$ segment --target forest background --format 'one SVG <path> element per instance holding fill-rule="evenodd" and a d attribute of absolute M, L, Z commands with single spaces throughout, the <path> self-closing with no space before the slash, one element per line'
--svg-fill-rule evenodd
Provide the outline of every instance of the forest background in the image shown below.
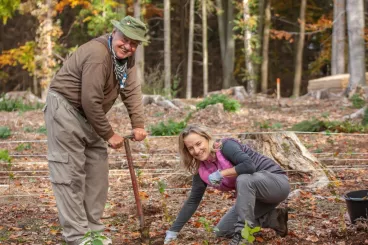
<path fill-rule="evenodd" d="M 264 0 L 206 0 L 202 1 L 188 0 L 129 0 L 125 1 L 101 0 L 1 0 L 0 11 L 0 68 L 0 87 L 2 93 L 16 90 L 29 90 L 43 98 L 52 77 L 58 70 L 67 56 L 79 46 L 93 38 L 112 31 L 111 19 L 119 19 L 127 15 L 133 15 L 143 20 L 148 25 L 150 42 L 141 46 L 137 52 L 137 61 L 139 68 L 139 76 L 145 93 L 166 95 L 172 97 L 196 97 L 205 95 L 212 91 L 242 84 L 251 95 L 257 92 L 275 93 L 277 77 L 281 79 L 281 95 L 297 97 L 307 92 L 308 80 L 319 77 L 350 72 L 355 73 L 349 82 L 365 85 L 365 41 L 368 37 L 364 23 L 368 5 L 368 1 L 358 0 L 284 0 L 280 1 Z M 349 61 L 358 63 L 350 65 Z"/>

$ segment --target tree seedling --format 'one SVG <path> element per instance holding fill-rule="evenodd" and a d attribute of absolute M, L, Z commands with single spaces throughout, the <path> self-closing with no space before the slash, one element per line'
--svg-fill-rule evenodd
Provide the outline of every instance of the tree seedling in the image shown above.
<path fill-rule="evenodd" d="M 204 228 L 206 232 L 206 236 L 204 242 L 203 240 L 203 244 L 208 245 L 209 243 L 209 239 L 212 235 L 214 231 L 218 231 L 218 228 L 213 226 L 210 220 L 205 219 L 207 218 L 201 217 L 200 217 L 198 221 Z"/>
<path fill-rule="evenodd" d="M 244 227 L 241 232 L 242 237 L 250 243 L 253 243 L 255 240 L 254 234 L 260 231 L 261 229 L 261 227 L 257 226 L 258 227 L 251 228 L 246 222 Z"/>
<path fill-rule="evenodd" d="M 167 185 L 164 181 L 160 180 L 157 182 L 158 189 L 161 197 L 161 201 L 164 214 L 164 219 L 166 222 L 170 222 L 171 221 L 171 217 L 168 212 L 167 205 L 166 195 L 165 192 Z"/>
<path fill-rule="evenodd" d="M 107 239 L 108 238 L 100 233 L 102 232 L 96 231 L 90 231 L 86 233 L 84 237 L 84 241 L 87 241 L 83 244 L 86 245 L 103 245 L 103 241 Z"/>

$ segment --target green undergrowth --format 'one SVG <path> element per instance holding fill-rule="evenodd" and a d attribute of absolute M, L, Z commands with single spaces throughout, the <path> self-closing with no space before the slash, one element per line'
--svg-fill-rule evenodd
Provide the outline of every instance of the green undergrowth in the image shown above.
<path fill-rule="evenodd" d="M 240 103 L 237 100 L 229 98 L 229 97 L 223 94 L 215 94 L 208 97 L 207 97 L 202 101 L 198 103 L 197 103 L 196 107 L 199 109 L 203 109 L 210 105 L 216 104 L 219 103 L 223 104 L 224 110 L 226 111 L 233 112 L 237 111 L 240 107 Z"/>
<path fill-rule="evenodd" d="M 10 137 L 11 133 L 11 131 L 9 127 L 4 126 L 0 126 L 0 137 L 1 139 L 5 139 L 9 137 Z"/>
<path fill-rule="evenodd" d="M 156 136 L 170 136 L 177 135 L 187 126 L 187 122 L 188 122 L 192 115 L 192 112 L 190 112 L 182 121 L 176 122 L 171 119 L 168 120 L 168 122 L 161 122 L 156 125 L 151 125 L 150 128 L 151 135 Z"/>
<path fill-rule="evenodd" d="M 3 95 L 0 99 L 0 111 L 5 111 L 9 112 L 16 111 L 22 112 L 34 110 L 41 109 L 44 105 L 41 103 L 30 104 L 24 103 L 20 100 L 13 100 L 5 99 Z"/>
<path fill-rule="evenodd" d="M 303 121 L 294 125 L 290 130 L 292 131 L 311 132 L 319 132 L 326 131 L 338 133 L 368 133 L 368 125 L 366 124 L 361 123 L 357 123 L 350 121 L 336 121 L 320 120 L 313 118 L 315 119 L 307 120 Z"/>

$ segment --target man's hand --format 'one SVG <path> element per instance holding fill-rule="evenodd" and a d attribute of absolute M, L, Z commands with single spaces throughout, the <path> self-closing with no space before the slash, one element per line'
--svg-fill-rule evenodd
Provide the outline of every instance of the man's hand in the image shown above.
<path fill-rule="evenodd" d="M 164 242 L 164 244 L 168 244 L 172 241 L 176 240 L 177 238 L 177 236 L 178 232 L 170 231 L 166 231 L 166 236 Z"/>
<path fill-rule="evenodd" d="M 145 129 L 141 128 L 134 128 L 132 131 L 133 137 L 134 135 L 133 141 L 141 141 L 145 139 L 147 135 L 147 131 L 146 133 Z"/>
<path fill-rule="evenodd" d="M 118 135 L 119 134 L 114 134 L 108 141 L 109 146 L 114 149 L 117 149 L 123 146 L 124 138 Z"/>
<path fill-rule="evenodd" d="M 223 178 L 222 173 L 221 175 L 220 170 L 217 170 L 217 171 L 210 174 L 208 178 L 209 182 L 213 185 L 217 186 L 218 184 L 219 186 Z"/>

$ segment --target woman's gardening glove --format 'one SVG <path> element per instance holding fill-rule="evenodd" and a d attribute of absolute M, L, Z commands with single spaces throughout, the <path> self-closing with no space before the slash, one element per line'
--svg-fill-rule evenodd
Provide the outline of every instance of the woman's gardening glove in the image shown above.
<path fill-rule="evenodd" d="M 221 182 L 223 178 L 222 173 L 221 175 L 220 170 L 216 170 L 218 171 L 212 173 L 212 174 L 209 175 L 208 179 L 211 184 L 217 186 L 215 185 L 220 185 Z"/>
<path fill-rule="evenodd" d="M 166 236 L 164 242 L 164 244 L 168 244 L 172 241 L 177 239 L 178 232 L 170 231 L 166 231 Z"/>

